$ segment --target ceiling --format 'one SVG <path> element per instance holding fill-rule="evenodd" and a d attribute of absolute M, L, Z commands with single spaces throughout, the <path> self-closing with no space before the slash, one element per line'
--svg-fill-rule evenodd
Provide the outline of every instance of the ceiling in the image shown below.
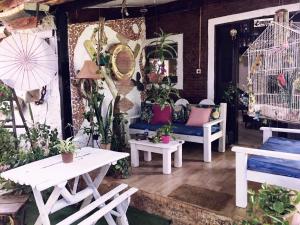
<path fill-rule="evenodd" d="M 127 7 L 140 7 L 152 5 L 156 5 L 165 4 L 167 3 L 177 1 L 175 0 L 127 0 Z M 98 4 L 94 6 L 90 7 L 91 8 L 106 8 L 121 7 L 122 3 L 123 0 L 114 0 L 104 3 Z"/>

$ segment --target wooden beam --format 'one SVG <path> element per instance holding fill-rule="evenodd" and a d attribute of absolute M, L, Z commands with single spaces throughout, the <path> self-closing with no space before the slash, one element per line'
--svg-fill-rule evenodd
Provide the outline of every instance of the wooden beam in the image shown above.
<path fill-rule="evenodd" d="M 90 7 L 98 4 L 105 3 L 110 1 L 112 0 L 75 0 L 77 1 L 72 1 L 61 4 L 55 7 L 58 8 L 62 11 L 70 12 L 71 11 L 75 11 L 84 8 Z"/>
<path fill-rule="evenodd" d="M 67 13 L 60 10 L 57 10 L 55 15 L 57 23 L 57 29 L 58 51 L 58 67 L 60 96 L 61 114 L 61 122 L 63 139 L 69 137 L 73 135 L 73 131 L 68 126 L 69 124 L 73 124 L 72 116 L 71 93 L 71 86 L 70 79 L 69 64 L 68 41 L 68 22 Z"/>
<path fill-rule="evenodd" d="M 154 6 L 155 5 L 148 6 L 145 8 L 149 11 L 143 15 L 140 11 L 141 7 L 128 7 L 129 15 L 127 18 L 143 17 L 141 16 L 149 17 L 153 17 L 160 14 L 165 14 L 175 12 L 186 11 L 190 10 L 197 9 L 203 4 L 203 1 L 197 0 L 180 0 L 175 2 L 171 2 L 166 4 Z M 88 22 L 97 21 L 100 15 L 107 20 L 122 19 L 121 8 L 87 8 L 77 11 L 69 11 L 69 23 L 75 23 Z"/>
<path fill-rule="evenodd" d="M 8 21 L 20 18 L 36 15 L 37 8 L 40 11 L 38 12 L 43 12 L 45 13 L 49 11 L 49 6 L 44 4 L 37 5 L 39 4 L 36 3 L 24 3 L 16 7 L 5 11 L 1 13 L 0 14 L 0 20 L 4 21 Z"/>

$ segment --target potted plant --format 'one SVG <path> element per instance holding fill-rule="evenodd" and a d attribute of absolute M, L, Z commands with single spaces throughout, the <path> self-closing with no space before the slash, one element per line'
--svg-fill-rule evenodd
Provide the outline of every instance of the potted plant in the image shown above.
<path fill-rule="evenodd" d="M 106 114 L 103 115 L 102 108 L 105 96 L 103 95 L 105 94 L 100 93 L 96 90 L 94 90 L 88 99 L 89 110 L 84 114 L 85 119 L 86 119 L 90 122 L 90 126 L 88 127 L 84 127 L 84 132 L 92 137 L 97 139 L 99 136 L 100 140 L 100 148 L 103 149 L 110 149 L 111 147 L 112 129 L 111 130 L 112 123 L 112 119 L 113 105 L 112 100 L 110 103 L 107 110 Z"/>
<path fill-rule="evenodd" d="M 286 225 L 290 224 L 295 225 L 300 223 L 294 223 L 299 219 L 299 215 L 297 211 L 297 207 L 299 203 L 300 199 L 300 192 L 292 191 L 279 187 L 263 184 L 260 190 L 256 192 L 252 190 L 249 191 L 249 206 L 247 211 L 248 219 L 241 221 L 240 225 L 260 225 L 264 224 L 269 225 Z"/>
<path fill-rule="evenodd" d="M 61 154 L 62 155 L 62 159 L 64 163 L 69 163 L 73 162 L 74 154 L 76 148 L 72 140 L 73 137 L 70 137 L 65 140 L 60 140 L 58 144 L 56 146 Z"/>
<path fill-rule="evenodd" d="M 173 130 L 171 125 L 165 125 L 161 127 L 158 131 L 159 134 L 161 138 L 161 142 L 165 144 L 168 144 L 171 140 L 171 135 Z"/>

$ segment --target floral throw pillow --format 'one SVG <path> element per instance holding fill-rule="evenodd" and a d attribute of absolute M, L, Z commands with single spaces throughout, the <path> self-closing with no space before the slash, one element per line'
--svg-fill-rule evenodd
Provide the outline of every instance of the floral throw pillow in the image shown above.
<path fill-rule="evenodd" d="M 141 104 L 141 114 L 140 119 L 142 122 L 149 123 L 151 122 L 153 116 L 152 109 L 152 105 L 151 103 L 143 102 Z"/>
<path fill-rule="evenodd" d="M 175 123 L 186 123 L 189 117 L 189 112 L 187 107 L 183 105 L 178 105 L 174 106 L 172 117 L 172 122 Z"/>

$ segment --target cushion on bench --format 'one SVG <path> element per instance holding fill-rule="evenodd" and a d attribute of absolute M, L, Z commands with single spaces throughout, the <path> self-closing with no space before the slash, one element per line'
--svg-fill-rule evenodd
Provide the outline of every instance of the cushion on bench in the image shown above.
<path fill-rule="evenodd" d="M 248 163 L 248 169 L 250 170 L 267 173 L 284 176 L 292 177 L 296 178 L 300 178 L 300 161 L 292 160 L 279 159 L 270 157 L 258 156 L 249 156 Z M 300 140 L 295 140 L 279 137 L 271 137 L 262 145 L 260 149 L 282 152 L 300 154 Z"/>
<path fill-rule="evenodd" d="M 173 124 L 172 125 L 173 129 L 173 133 L 178 134 L 196 136 L 203 136 L 203 127 L 185 126 L 187 125 L 179 123 L 175 123 Z M 154 125 L 139 121 L 135 123 L 130 125 L 130 128 L 133 129 L 144 130 L 155 131 L 164 125 Z M 220 130 L 218 125 L 214 126 L 212 126 L 212 134 L 217 132 Z"/>

